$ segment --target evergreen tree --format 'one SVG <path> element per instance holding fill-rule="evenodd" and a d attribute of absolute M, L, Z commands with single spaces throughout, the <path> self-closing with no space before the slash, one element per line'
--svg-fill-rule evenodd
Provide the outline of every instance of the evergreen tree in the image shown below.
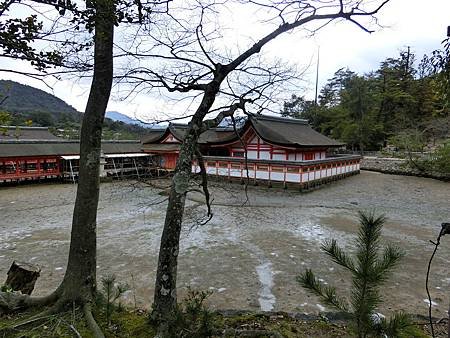
<path fill-rule="evenodd" d="M 326 285 L 315 277 L 314 273 L 309 269 L 297 277 L 298 282 L 311 293 L 317 296 L 326 304 L 351 315 L 359 338 L 364 338 L 370 335 L 386 335 L 390 337 L 400 337 L 409 326 L 410 322 L 407 315 L 400 313 L 396 313 L 389 320 L 381 319 L 376 315 L 376 309 L 383 302 L 380 293 L 380 288 L 387 280 L 393 268 L 397 266 L 404 253 L 398 248 L 390 245 L 382 249 L 380 241 L 381 231 L 386 219 L 382 216 L 376 217 L 373 213 L 367 214 L 360 212 L 360 227 L 357 239 L 355 240 L 356 252 L 355 257 L 351 257 L 338 245 L 335 239 L 322 243 L 322 250 L 336 263 L 351 273 L 352 277 L 352 285 L 349 300 L 343 298 L 338 295 L 335 287 Z"/>
<path fill-rule="evenodd" d="M 308 119 L 313 128 L 329 136 L 344 142 L 353 149 L 366 150 L 378 150 L 391 140 L 395 140 L 400 134 L 402 139 L 404 134 L 423 134 L 424 142 L 431 141 L 434 145 L 437 140 L 448 138 L 449 98 L 450 43 L 445 39 L 443 50 L 434 51 L 431 56 L 425 55 L 415 67 L 415 55 L 409 48 L 400 52 L 397 57 L 388 58 L 381 63 L 378 69 L 367 74 L 360 75 L 348 69 L 340 68 L 327 82 L 321 90 L 318 104 L 295 95 L 285 103 L 281 115 Z"/>

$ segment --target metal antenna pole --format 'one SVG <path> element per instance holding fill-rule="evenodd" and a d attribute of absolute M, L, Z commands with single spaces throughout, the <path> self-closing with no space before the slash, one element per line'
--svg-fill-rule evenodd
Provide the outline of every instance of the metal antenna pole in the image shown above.
<path fill-rule="evenodd" d="M 318 84 L 319 68 L 320 50 L 320 46 L 318 46 L 317 53 L 317 57 L 316 74 L 315 92 L 315 101 L 314 101 L 316 106 L 317 106 L 318 94 Z"/>

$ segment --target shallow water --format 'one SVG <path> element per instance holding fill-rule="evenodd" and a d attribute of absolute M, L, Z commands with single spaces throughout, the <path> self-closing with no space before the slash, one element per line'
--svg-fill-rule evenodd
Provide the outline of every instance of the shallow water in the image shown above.
<path fill-rule="evenodd" d="M 246 198 L 242 186 L 236 184 L 212 183 L 213 207 L 214 217 L 206 226 L 193 227 L 205 211 L 200 194 L 188 198 L 181 244 L 178 285 L 182 297 L 187 287 L 214 291 L 209 301 L 212 307 L 317 312 L 324 306 L 316 298 L 307 294 L 295 281 L 295 277 L 306 268 L 312 268 L 325 283 L 336 286 L 345 295 L 350 285 L 347 273 L 330 261 L 320 250 L 320 245 L 324 239 L 336 238 L 341 245 L 351 251 L 357 228 L 357 211 L 374 209 L 388 217 L 383 234 L 384 240 L 399 245 L 407 255 L 383 290 L 387 302 L 379 309 L 382 313 L 403 309 L 409 312 L 426 314 L 427 307 L 424 283 L 427 262 L 432 250 L 429 240 L 435 238 L 440 228 L 440 222 L 450 221 L 450 184 L 429 179 L 362 172 L 362 174 L 343 180 L 309 193 L 301 194 L 292 190 L 285 191 L 277 188 L 249 187 L 249 202 L 242 206 Z M 98 276 L 115 273 L 118 281 L 127 282 L 133 289 L 125 295 L 130 305 L 147 306 L 151 303 L 161 230 L 165 214 L 166 196 L 158 194 L 162 189 L 146 188 L 126 182 L 102 184 L 98 218 Z M 77 186 L 69 184 L 43 184 L 4 188 L 0 188 L 0 278 L 5 275 L 13 259 L 37 263 L 43 268 L 36 286 L 36 294 L 44 294 L 56 287 L 63 277 L 67 258 L 73 205 Z M 437 317 L 444 316 L 449 303 L 450 275 L 450 240 L 444 237 L 432 270 L 433 308 Z M 159 185 L 169 184 L 163 181 Z"/>

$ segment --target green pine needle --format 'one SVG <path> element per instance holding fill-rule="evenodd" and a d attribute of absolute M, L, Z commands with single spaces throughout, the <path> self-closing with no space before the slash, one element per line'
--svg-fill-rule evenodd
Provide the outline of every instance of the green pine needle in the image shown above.
<path fill-rule="evenodd" d="M 405 331 L 409 329 L 412 325 L 412 321 L 410 316 L 402 312 L 398 312 L 394 314 L 387 321 L 384 317 L 381 321 L 380 325 L 381 331 L 380 333 L 385 335 L 390 338 L 405 337 Z"/>
<path fill-rule="evenodd" d="M 350 307 L 347 301 L 338 296 L 334 287 L 328 286 L 318 280 L 309 268 L 304 273 L 297 277 L 297 281 L 307 290 L 320 298 L 323 303 L 343 311 L 351 313 L 359 337 L 365 337 L 373 335 L 386 335 L 390 337 L 400 337 L 407 331 L 408 325 L 410 330 L 410 321 L 408 316 L 402 313 L 397 313 L 388 320 L 384 319 L 379 323 L 375 323 L 373 317 L 382 300 L 379 290 L 381 285 L 386 282 L 392 271 L 404 256 L 403 251 L 394 246 L 381 247 L 381 233 L 385 220 L 385 216 L 376 216 L 374 212 L 366 213 L 360 211 L 359 216 L 360 225 L 358 236 L 355 241 L 356 253 L 354 258 L 349 256 L 337 243 L 335 239 L 325 241 L 320 248 L 336 263 L 351 272 L 352 278 L 352 285 L 350 297 Z"/>
<path fill-rule="evenodd" d="M 331 257 L 334 262 L 353 272 L 354 272 L 355 269 L 353 260 L 339 247 L 336 240 L 332 239 L 331 241 L 327 240 L 323 243 L 321 247 L 324 252 L 329 256 Z"/>
<path fill-rule="evenodd" d="M 312 293 L 320 298 L 324 304 L 329 305 L 341 311 L 348 312 L 348 306 L 346 301 L 337 296 L 335 287 L 328 286 L 318 280 L 310 269 L 307 269 L 305 272 L 297 277 L 297 280 L 300 284 L 302 286 Z"/>

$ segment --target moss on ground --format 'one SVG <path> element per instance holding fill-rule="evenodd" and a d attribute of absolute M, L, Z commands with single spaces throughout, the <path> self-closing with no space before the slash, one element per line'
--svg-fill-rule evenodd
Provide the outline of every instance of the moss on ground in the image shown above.
<path fill-rule="evenodd" d="M 258 313 L 249 313 L 224 317 L 218 313 L 213 316 L 214 325 L 220 334 L 215 337 L 235 337 L 236 329 L 240 332 L 249 331 L 257 331 L 276 332 L 287 338 L 314 337 L 320 338 L 325 337 L 329 338 L 336 337 L 354 337 L 350 328 L 344 322 L 336 323 L 331 323 L 324 320 L 316 320 L 308 321 L 295 319 L 283 314 L 270 316 Z M 20 323 L 26 322 L 32 317 L 40 313 L 35 311 L 23 313 L 19 315 L 0 316 L 0 338 L 44 338 L 77 337 L 75 331 L 71 328 L 71 324 L 81 337 L 88 338 L 92 337 L 80 311 L 76 310 L 53 316 L 46 317 L 41 320 L 32 322 L 26 325 L 15 327 Z M 135 338 L 154 337 L 156 330 L 149 324 L 148 312 L 141 310 L 117 310 L 112 313 L 110 325 L 106 324 L 106 317 L 102 310 L 95 311 L 95 317 L 105 334 L 109 338 Z M 415 337 L 420 338 L 429 337 L 422 328 L 414 327 L 408 337 Z M 270 337 L 270 335 L 259 334 L 258 338 Z M 229 332 L 224 336 L 223 332 Z"/>
<path fill-rule="evenodd" d="M 0 317 L 0 338 L 39 338 L 43 337 L 47 338 L 77 337 L 76 331 L 82 338 L 91 338 L 92 336 L 81 313 L 78 309 L 53 316 L 46 317 L 41 320 L 35 321 L 26 325 L 15 327 L 21 323 L 26 323 L 30 318 L 39 314 L 39 312 L 29 312 L 18 315 L 12 315 Z M 106 317 L 103 311 L 96 310 L 94 315 L 98 323 L 107 337 L 116 338 L 136 338 L 153 337 L 155 332 L 153 328 L 149 324 L 147 312 L 141 310 L 133 311 L 128 310 L 114 311 L 109 325 L 106 321 Z"/>

